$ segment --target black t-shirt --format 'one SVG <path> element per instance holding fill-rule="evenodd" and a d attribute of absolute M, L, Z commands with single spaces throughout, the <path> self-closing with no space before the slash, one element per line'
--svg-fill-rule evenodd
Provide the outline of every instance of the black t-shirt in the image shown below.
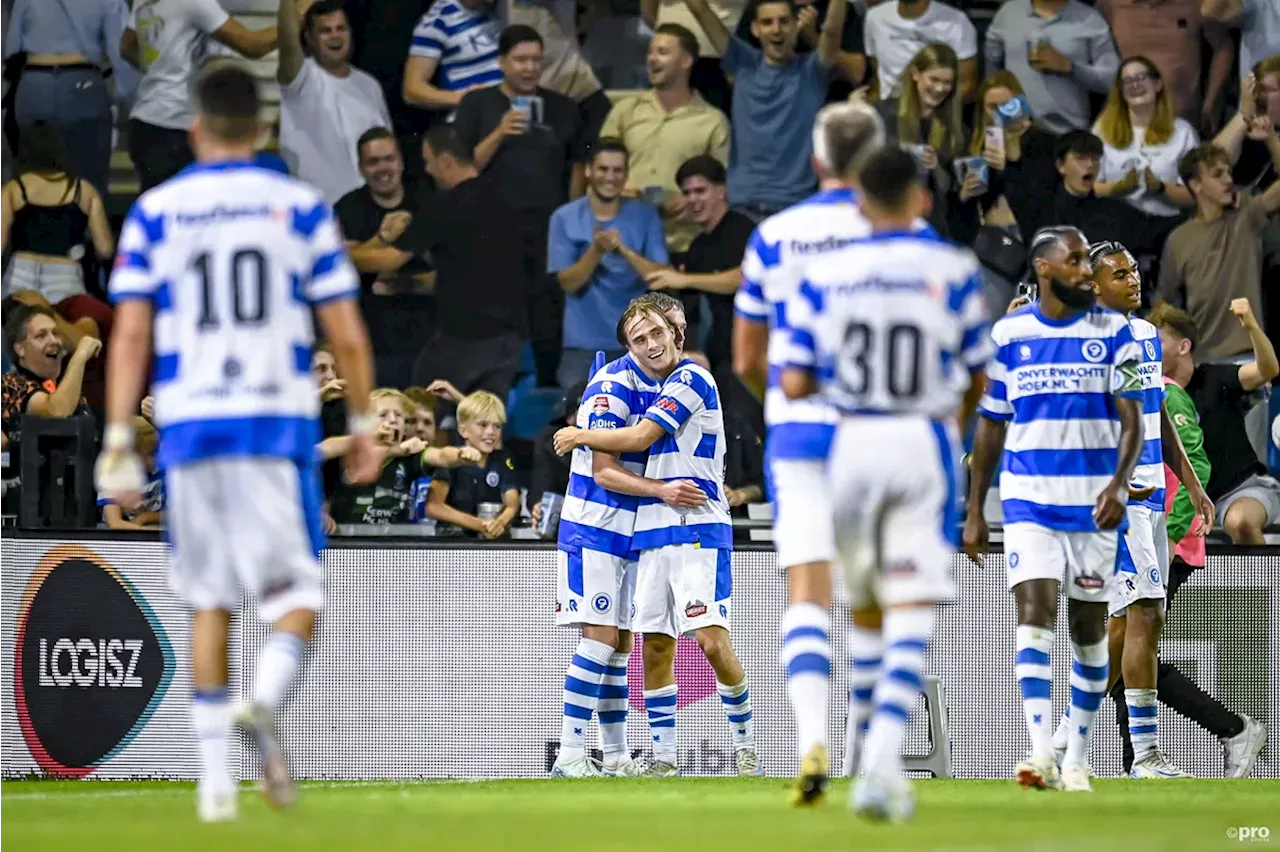
<path fill-rule="evenodd" d="M 384 215 L 397 211 L 409 212 L 416 220 L 428 210 L 433 191 L 429 184 L 405 181 L 402 202 L 392 207 L 384 207 L 375 200 L 369 187 L 365 185 L 346 194 L 333 207 L 345 239 L 349 241 L 364 242 L 376 236 Z M 431 267 L 422 256 L 414 256 L 400 269 L 404 274 L 426 273 Z M 377 275 L 372 273 L 361 273 L 362 288 L 370 289 Z"/>
<path fill-rule="evenodd" d="M 698 234 L 691 243 L 686 255 L 684 270 L 691 274 L 703 274 L 723 272 L 740 266 L 748 243 L 755 226 L 751 219 L 730 209 L 711 232 Z M 695 291 L 685 291 L 699 296 L 706 296 L 710 307 L 712 324 L 706 352 L 714 370 L 730 362 L 734 299 L 733 295 L 705 294 Z M 698 312 L 686 304 L 686 312 L 691 326 L 695 324 Z"/>
<path fill-rule="evenodd" d="M 1195 368 L 1186 390 L 1196 407 L 1204 437 L 1204 448 L 1212 468 L 1210 479 L 1205 487 L 1210 499 L 1217 500 L 1238 486 L 1252 475 L 1266 472 L 1251 446 L 1245 425 L 1246 400 L 1249 395 L 1239 381 L 1239 366 L 1228 364 L 1203 364 Z"/>
<path fill-rule="evenodd" d="M 449 487 L 446 504 L 464 513 L 478 516 L 478 506 L 483 503 L 503 504 L 503 495 L 508 491 L 519 489 L 515 479 L 514 464 L 509 456 L 500 450 L 490 454 L 483 467 L 476 465 L 463 465 L 452 468 L 440 468 L 435 471 L 433 481 L 446 483 Z"/>
<path fill-rule="evenodd" d="M 573 164 L 584 160 L 587 144 L 577 103 L 563 95 L 539 87 L 536 94 L 542 99 L 542 118 L 540 123 L 531 124 L 524 134 L 505 138 L 484 170 L 498 180 L 513 208 L 520 212 L 544 212 L 548 215 L 567 200 Z M 453 123 L 462 141 L 473 149 L 497 128 L 504 114 L 511 109 L 511 101 L 499 85 L 470 92 L 464 96 L 457 110 Z"/>
<path fill-rule="evenodd" d="M 1242 143 L 1240 156 L 1233 169 L 1233 179 L 1237 186 L 1251 188 L 1260 193 L 1265 191 L 1277 180 L 1277 171 L 1265 144 L 1261 141 L 1245 138 Z"/>
<path fill-rule="evenodd" d="M 339 398 L 322 403 L 320 415 L 322 438 L 326 439 L 347 434 L 347 411 L 345 398 Z M 326 498 L 331 498 L 338 490 L 342 483 L 342 459 L 329 459 L 322 466 L 322 483 Z"/>
<path fill-rule="evenodd" d="M 525 331 L 525 273 L 517 216 L 495 179 L 488 172 L 435 195 L 429 209 L 414 219 L 396 247 L 419 254 L 429 251 L 437 272 L 435 288 L 438 326 L 445 335 L 462 340 L 477 340 Z"/>
<path fill-rule="evenodd" d="M 423 455 L 393 457 L 385 461 L 377 480 L 370 485 L 352 486 L 344 482 L 339 485 L 332 501 L 330 514 L 339 524 L 403 524 L 409 522 L 410 490 L 416 480 L 433 477 L 434 469 L 423 461 Z"/>

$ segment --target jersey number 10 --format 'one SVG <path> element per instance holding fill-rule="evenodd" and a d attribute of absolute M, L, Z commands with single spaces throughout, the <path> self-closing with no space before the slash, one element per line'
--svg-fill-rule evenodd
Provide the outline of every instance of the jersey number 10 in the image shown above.
<path fill-rule="evenodd" d="M 267 258 L 259 249 L 240 249 L 231 254 L 229 274 L 232 299 L 232 316 L 236 324 L 253 326 L 263 324 L 267 318 Z M 213 269 L 214 259 L 211 252 L 203 252 L 194 258 L 191 265 L 200 279 L 201 300 L 198 329 L 202 331 L 212 331 L 220 328 L 221 322 L 214 289 L 214 279 L 225 280 L 226 276 Z"/>
<path fill-rule="evenodd" d="M 921 363 L 922 333 L 918 327 L 908 324 L 893 324 L 882 330 L 861 322 L 854 322 L 847 326 L 837 369 L 838 378 L 851 394 L 860 395 L 870 393 L 880 381 L 873 371 L 881 368 L 886 372 L 882 384 L 892 397 L 898 399 L 912 399 L 920 395 L 922 367 Z"/>

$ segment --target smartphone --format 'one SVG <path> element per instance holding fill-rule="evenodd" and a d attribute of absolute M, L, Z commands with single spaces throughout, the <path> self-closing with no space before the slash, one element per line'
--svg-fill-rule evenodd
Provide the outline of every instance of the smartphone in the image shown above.
<path fill-rule="evenodd" d="M 962 184 L 969 173 L 976 173 L 981 186 L 985 189 L 988 185 L 989 179 L 989 165 L 983 157 L 976 156 L 957 159 L 953 164 L 953 170 L 958 183 Z"/>
<path fill-rule="evenodd" d="M 1005 141 L 1003 126 L 996 124 L 987 127 L 985 131 L 985 138 L 984 147 L 993 149 L 1003 155 L 1005 151 Z"/>
<path fill-rule="evenodd" d="M 1026 299 L 1028 303 L 1036 301 L 1038 297 L 1038 285 L 1033 281 L 1025 281 L 1018 284 L 1015 299 Z"/>

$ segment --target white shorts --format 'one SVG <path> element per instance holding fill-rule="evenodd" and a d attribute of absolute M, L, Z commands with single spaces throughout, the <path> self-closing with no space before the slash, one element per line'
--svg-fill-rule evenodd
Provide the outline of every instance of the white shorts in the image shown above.
<path fill-rule="evenodd" d="M 236 610 L 242 588 L 258 601 L 260 618 L 271 623 L 294 609 L 320 610 L 324 601 L 324 582 L 318 555 L 324 544 L 321 512 L 323 499 L 317 470 L 282 458 L 232 457 L 174 466 L 165 472 L 166 507 L 165 526 L 171 549 L 171 584 L 178 595 L 195 610 Z"/>
<path fill-rule="evenodd" d="M 1050 529 L 1033 523 L 1017 522 L 1003 527 L 1009 589 L 1029 580 L 1046 579 L 1058 581 L 1068 598 L 1088 602 L 1107 603 L 1116 561 L 1119 534 L 1115 531 L 1063 531 Z"/>
<path fill-rule="evenodd" d="M 635 593 L 636 606 L 631 628 L 636 632 L 663 634 L 675 638 L 706 627 L 719 626 L 728 629 L 730 624 L 732 582 L 731 551 L 700 547 L 690 544 L 676 544 L 641 552 L 636 574 Z"/>
<path fill-rule="evenodd" d="M 1147 507 L 1131 505 L 1127 507 L 1128 529 L 1118 540 L 1116 568 L 1110 598 L 1110 615 L 1118 616 L 1124 613 L 1128 606 L 1138 600 L 1165 600 L 1169 574 L 1169 558 L 1166 514 Z"/>
<path fill-rule="evenodd" d="M 951 565 L 959 516 L 956 465 L 960 456 L 953 431 L 943 424 L 916 417 L 867 416 L 843 418 L 837 428 L 829 467 L 839 557 L 853 609 L 948 600 L 955 596 Z"/>
<path fill-rule="evenodd" d="M 836 551 L 831 497 L 827 479 L 827 466 L 825 460 L 791 459 L 776 459 L 769 462 L 775 515 L 773 536 L 778 567 L 782 569 L 809 563 L 835 561 Z"/>
<path fill-rule="evenodd" d="M 572 551 L 557 550 L 557 564 L 558 584 L 555 623 L 559 626 L 597 625 L 629 630 L 635 611 L 636 561 L 585 548 L 576 548 Z"/>

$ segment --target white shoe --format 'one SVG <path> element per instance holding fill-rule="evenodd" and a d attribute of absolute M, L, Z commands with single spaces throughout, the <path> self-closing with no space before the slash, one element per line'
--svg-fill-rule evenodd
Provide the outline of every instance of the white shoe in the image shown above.
<path fill-rule="evenodd" d="M 1154 750 L 1141 759 L 1135 760 L 1131 767 L 1129 774 L 1130 779 L 1153 779 L 1184 778 L 1192 777 L 1168 761 L 1166 757 L 1157 750 Z"/>
<path fill-rule="evenodd" d="M 1069 792 L 1092 792 L 1089 768 L 1084 764 L 1069 764 L 1061 770 L 1062 789 Z"/>
<path fill-rule="evenodd" d="M 1242 732 L 1234 737 L 1223 740 L 1224 756 L 1224 778 L 1244 778 L 1250 775 L 1260 753 L 1266 743 L 1266 726 L 1245 715 L 1240 714 L 1245 726 Z"/>
<path fill-rule="evenodd" d="M 197 813 L 200 821 L 206 823 L 230 822 L 237 819 L 238 812 L 237 789 L 233 786 L 228 789 L 222 789 L 212 792 L 207 792 L 203 789 L 197 788 Z"/>
<path fill-rule="evenodd" d="M 237 712 L 234 721 L 253 741 L 257 747 L 262 760 L 261 769 L 262 775 L 261 790 L 269 806 L 275 809 L 287 809 L 296 802 L 297 793 L 275 733 L 273 715 L 266 706 L 256 703 L 244 704 Z"/>
<path fill-rule="evenodd" d="M 599 774 L 604 777 L 637 777 L 643 774 L 643 768 L 625 752 L 611 757 L 606 757 L 600 767 Z"/>
<path fill-rule="evenodd" d="M 1062 775 L 1055 761 L 1049 756 L 1037 757 L 1033 756 L 1019 764 L 1015 771 L 1015 779 L 1024 789 L 1063 790 L 1063 782 Z"/>
<path fill-rule="evenodd" d="M 758 755 L 754 747 L 739 749 L 736 753 L 736 760 L 738 776 L 762 776 L 763 772 L 760 766 Z"/>
<path fill-rule="evenodd" d="M 551 778 L 592 778 L 600 776 L 600 771 L 589 757 L 585 756 L 570 760 L 563 760 L 558 758 L 553 766 L 550 774 Z"/>
<path fill-rule="evenodd" d="M 874 773 L 870 773 L 857 781 L 850 793 L 849 808 L 862 817 L 874 821 L 902 822 L 910 817 L 914 811 L 914 801 L 909 782 L 900 775 L 885 776 Z"/>
<path fill-rule="evenodd" d="M 672 763 L 665 761 L 653 761 L 645 770 L 642 774 L 642 777 L 660 778 L 673 777 L 679 776 L 680 772 L 678 766 Z"/>
<path fill-rule="evenodd" d="M 1067 729 L 1060 725 L 1053 734 L 1052 743 L 1055 763 L 1061 768 L 1067 749 L 1067 744 L 1068 736 Z"/>

